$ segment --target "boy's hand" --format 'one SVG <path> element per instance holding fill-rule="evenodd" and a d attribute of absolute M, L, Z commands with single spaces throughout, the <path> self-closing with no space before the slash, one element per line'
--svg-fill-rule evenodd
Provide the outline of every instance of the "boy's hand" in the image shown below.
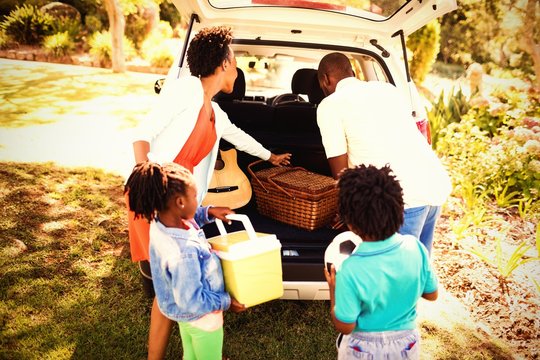
<path fill-rule="evenodd" d="M 217 219 L 219 219 L 226 223 L 230 225 L 232 221 L 228 219 L 227 220 L 226 215 L 235 213 L 233 210 L 228 207 L 210 207 L 208 210 L 208 215 Z"/>
<path fill-rule="evenodd" d="M 332 263 L 330 267 L 330 273 L 325 265 L 324 270 L 324 272 L 326 280 L 330 289 L 331 293 L 333 293 L 335 288 L 335 280 L 336 272 L 335 267 Z"/>
<path fill-rule="evenodd" d="M 231 297 L 231 302 L 229 310 L 230 310 L 235 313 L 239 313 L 244 311 L 247 309 L 245 305 L 240 303 L 235 299 Z"/>

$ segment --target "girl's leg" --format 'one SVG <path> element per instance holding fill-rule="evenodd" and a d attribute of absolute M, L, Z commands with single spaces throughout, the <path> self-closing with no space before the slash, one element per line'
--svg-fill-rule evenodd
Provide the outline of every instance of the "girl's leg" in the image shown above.
<path fill-rule="evenodd" d="M 159 309 L 156 298 L 154 298 L 151 314 L 149 335 L 148 344 L 148 360 L 162 360 L 165 356 L 169 339 L 173 326 L 175 322 L 164 316 Z"/>
<path fill-rule="evenodd" d="M 205 331 L 192 326 L 188 323 L 180 323 L 180 331 L 182 339 L 182 345 L 184 350 L 183 359 L 186 360 L 222 360 L 223 336 L 223 327 L 211 332 Z"/>

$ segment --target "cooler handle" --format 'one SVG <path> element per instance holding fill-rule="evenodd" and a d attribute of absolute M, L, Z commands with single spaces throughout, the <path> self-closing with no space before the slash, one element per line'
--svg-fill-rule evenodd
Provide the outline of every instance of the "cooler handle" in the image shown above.
<path fill-rule="evenodd" d="M 247 233 L 250 240 L 256 240 L 257 236 L 255 231 L 248 216 L 244 214 L 229 214 L 225 217 L 230 220 L 241 221 Z M 226 236 L 227 232 L 223 224 L 222 220 L 216 218 L 215 222 L 217 227 L 219 231 L 222 236 Z"/>

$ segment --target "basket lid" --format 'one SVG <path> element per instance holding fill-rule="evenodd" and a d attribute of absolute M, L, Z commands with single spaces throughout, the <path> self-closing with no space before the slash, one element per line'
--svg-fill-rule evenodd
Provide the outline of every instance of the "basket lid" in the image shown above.
<path fill-rule="evenodd" d="M 272 180 L 277 184 L 281 186 L 312 194 L 319 194 L 336 189 L 336 181 L 331 177 L 315 173 L 302 169 L 291 169 L 290 171 L 284 172 L 273 177 Z"/>

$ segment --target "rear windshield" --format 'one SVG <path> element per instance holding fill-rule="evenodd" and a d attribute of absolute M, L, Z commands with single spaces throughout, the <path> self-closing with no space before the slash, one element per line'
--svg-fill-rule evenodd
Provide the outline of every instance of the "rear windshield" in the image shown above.
<path fill-rule="evenodd" d="M 277 53 L 269 54 L 265 51 L 257 54 L 257 46 L 252 46 L 249 51 L 235 50 L 236 55 L 237 65 L 244 73 L 246 84 L 246 96 L 260 96 L 267 98 L 292 91 L 291 81 L 295 72 L 300 69 L 306 68 L 313 69 L 317 69 L 319 61 L 326 53 L 318 51 L 311 52 L 304 50 L 298 52 L 290 51 L 287 54 L 287 49 L 277 49 Z M 362 80 L 368 81 L 369 80 L 388 81 L 384 71 L 379 63 L 371 57 L 363 54 L 347 54 L 350 60 L 356 77 Z"/>
<path fill-rule="evenodd" d="M 325 11 L 332 11 L 362 17 L 366 17 L 373 18 L 369 14 L 375 14 L 383 19 L 391 16 L 408 1 L 403 0 L 208 0 L 213 7 L 222 9 L 246 7 L 271 6 L 282 7 L 287 7 L 304 8 Z"/>

